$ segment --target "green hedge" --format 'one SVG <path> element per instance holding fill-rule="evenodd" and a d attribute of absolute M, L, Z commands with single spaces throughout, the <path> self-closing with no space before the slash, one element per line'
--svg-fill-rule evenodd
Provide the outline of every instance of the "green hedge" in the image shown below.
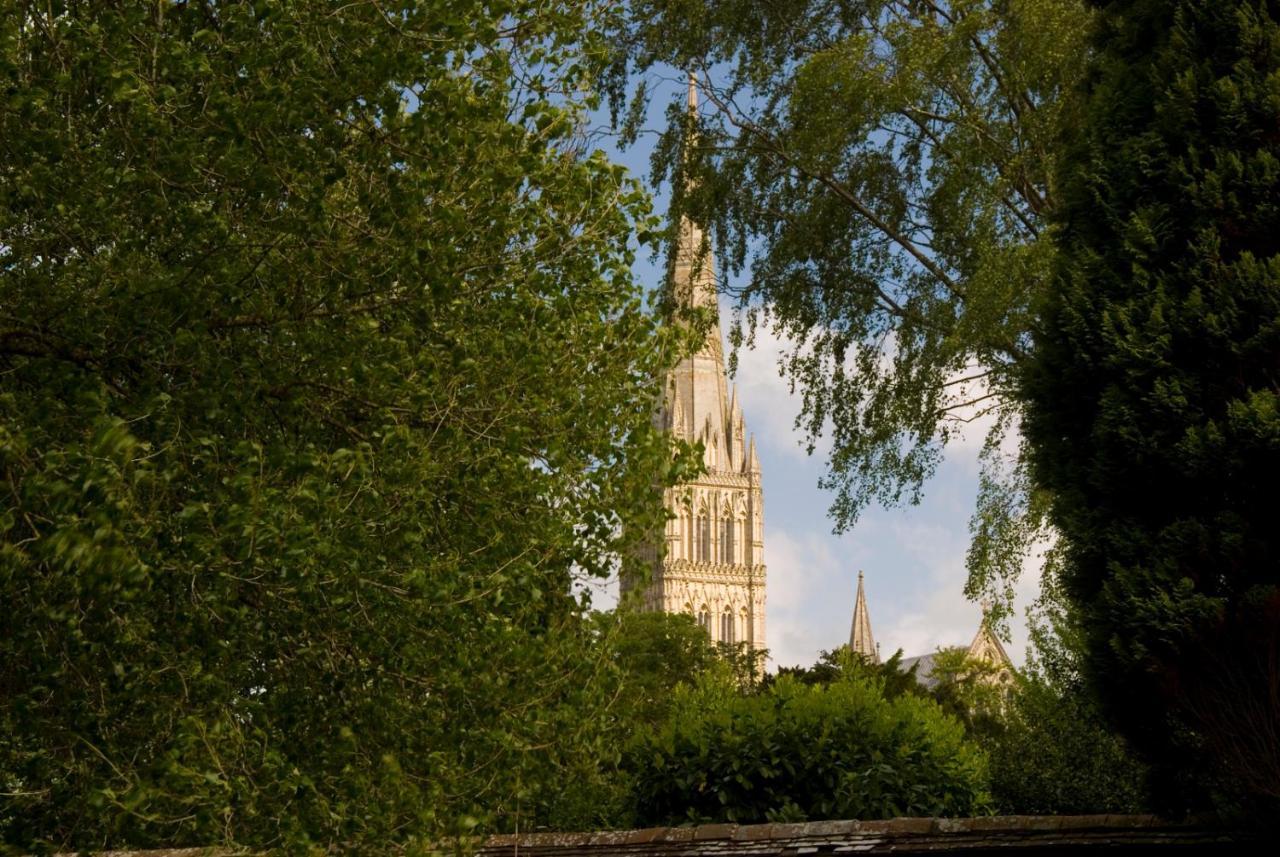
<path fill-rule="evenodd" d="M 678 695 L 670 720 L 636 742 L 631 751 L 638 824 L 673 824 L 710 821 L 753 822 L 837 818 L 974 815 L 988 810 L 986 759 L 977 747 L 966 741 L 962 725 L 942 712 L 934 702 L 906 695 L 886 700 L 879 682 L 854 678 L 825 686 L 806 686 L 785 675 L 761 695 L 745 696 L 708 684 Z"/>

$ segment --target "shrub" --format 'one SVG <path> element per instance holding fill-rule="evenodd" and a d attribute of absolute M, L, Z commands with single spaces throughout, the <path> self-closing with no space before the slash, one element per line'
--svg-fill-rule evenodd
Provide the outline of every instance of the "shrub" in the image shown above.
<path fill-rule="evenodd" d="M 987 810 L 986 757 L 965 739 L 963 727 L 930 701 L 908 695 L 886 700 L 881 682 L 854 677 L 824 686 L 809 686 L 784 675 L 759 695 L 739 696 L 722 682 L 703 681 L 698 687 L 678 692 L 670 719 L 660 728 L 638 740 L 631 750 L 637 823 L 654 824 L 713 821 L 752 822 L 839 818 L 876 818 L 909 815 L 968 815 Z"/>
<path fill-rule="evenodd" d="M 989 744 L 992 795 L 1002 814 L 1070 814 L 1144 811 L 1147 807 L 1144 766 L 1132 754 L 1125 740 L 1109 728 L 1083 690 L 1059 690 L 1039 677 L 1020 680 L 998 735 Z"/>

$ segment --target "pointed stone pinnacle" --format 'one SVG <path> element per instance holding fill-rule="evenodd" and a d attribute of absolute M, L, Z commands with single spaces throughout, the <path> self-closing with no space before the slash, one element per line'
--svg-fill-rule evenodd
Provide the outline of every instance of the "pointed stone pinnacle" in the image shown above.
<path fill-rule="evenodd" d="M 877 665 L 880 661 L 878 647 L 875 642 L 872 631 L 864 590 L 864 573 L 860 570 L 858 576 L 858 583 L 849 644 L 849 649 L 863 657 L 869 662 Z"/>

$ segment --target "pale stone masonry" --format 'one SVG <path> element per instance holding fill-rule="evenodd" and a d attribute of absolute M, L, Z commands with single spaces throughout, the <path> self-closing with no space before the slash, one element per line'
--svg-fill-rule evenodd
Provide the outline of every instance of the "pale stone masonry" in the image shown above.
<path fill-rule="evenodd" d="M 661 547 L 654 545 L 646 552 L 652 571 L 648 585 L 638 595 L 643 609 L 690 614 L 707 630 L 714 642 L 745 643 L 757 650 L 765 648 L 765 576 L 761 469 L 753 438 L 749 437 L 736 388 L 729 394 L 718 311 L 716 279 L 704 231 L 687 219 L 682 219 L 670 283 L 679 305 L 709 314 L 713 322 L 700 350 L 681 361 L 665 380 L 662 402 L 655 418 L 663 429 L 679 438 L 703 444 L 706 470 L 696 481 L 667 491 L 663 502 L 670 513 Z M 696 89 L 690 79 L 689 109 L 696 110 Z M 624 598 L 635 588 L 634 581 L 622 580 Z"/>
<path fill-rule="evenodd" d="M 859 571 L 855 604 L 850 634 L 849 649 L 865 658 L 869 663 L 876 664 L 880 663 L 878 648 L 873 636 L 864 588 L 864 572 Z"/>

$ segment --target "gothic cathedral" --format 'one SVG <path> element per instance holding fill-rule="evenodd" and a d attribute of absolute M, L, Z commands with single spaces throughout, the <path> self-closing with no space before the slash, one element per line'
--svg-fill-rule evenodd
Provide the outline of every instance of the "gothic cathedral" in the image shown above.
<path fill-rule="evenodd" d="M 663 428 L 680 438 L 704 444 L 705 472 L 699 479 L 667 491 L 664 501 L 670 515 L 666 525 L 664 551 L 651 550 L 652 572 L 648 585 L 639 596 L 642 608 L 693 615 L 715 642 L 744 643 L 757 650 L 765 648 L 765 567 L 763 559 L 763 510 L 760 466 L 753 438 L 749 439 L 736 388 L 728 395 L 714 271 L 701 229 L 685 218 L 681 223 L 671 283 L 680 304 L 709 312 L 715 319 L 701 348 L 678 365 L 666 379 L 662 404 L 656 417 Z M 690 109 L 696 109 L 696 91 L 691 80 L 689 94 Z M 624 595 L 632 588 L 623 580 Z"/>

